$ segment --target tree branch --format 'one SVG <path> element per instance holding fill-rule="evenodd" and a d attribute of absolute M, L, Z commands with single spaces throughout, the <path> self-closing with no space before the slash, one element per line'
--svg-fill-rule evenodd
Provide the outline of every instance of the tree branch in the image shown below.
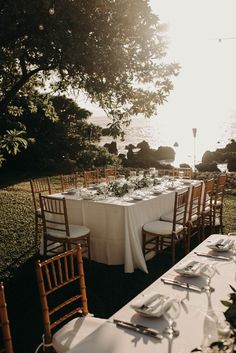
<path fill-rule="evenodd" d="M 0 102 L 0 117 L 4 114 L 7 108 L 7 107 L 11 101 L 15 96 L 20 89 L 27 83 L 32 76 L 40 71 L 41 71 L 46 68 L 42 66 L 41 66 L 29 72 L 26 71 L 25 63 L 22 63 L 22 60 L 20 60 L 21 62 L 22 71 L 23 75 L 21 77 L 9 91 L 7 91 L 4 97 Z"/>

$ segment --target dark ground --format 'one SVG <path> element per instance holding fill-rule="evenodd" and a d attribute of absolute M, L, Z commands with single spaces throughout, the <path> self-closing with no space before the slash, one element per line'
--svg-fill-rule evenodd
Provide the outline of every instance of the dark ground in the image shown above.
<path fill-rule="evenodd" d="M 161 254 L 148 261 L 148 274 L 138 270 L 131 274 L 124 273 L 124 266 L 109 266 L 93 262 L 89 263 L 85 260 L 84 265 L 89 311 L 98 317 L 104 318 L 108 318 L 140 292 L 159 277 L 171 267 L 171 263 L 169 254 Z M 36 256 L 28 261 L 25 265 L 18 269 L 13 278 L 9 279 L 5 284 L 11 330 L 12 334 L 15 353 L 33 353 L 41 341 L 42 331 L 42 322 L 41 311 L 34 264 L 38 257 Z M 181 259 L 184 255 L 182 247 L 178 247 L 177 254 L 177 261 Z"/>

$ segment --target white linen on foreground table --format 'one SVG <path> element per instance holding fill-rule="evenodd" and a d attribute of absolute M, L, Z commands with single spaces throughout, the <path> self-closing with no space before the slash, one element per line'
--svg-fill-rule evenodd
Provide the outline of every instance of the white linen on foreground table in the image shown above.
<path fill-rule="evenodd" d="M 229 284 L 235 286 L 235 264 L 231 261 L 227 262 L 218 260 L 216 266 L 218 273 L 212 278 L 212 286 L 216 289 L 211 294 L 211 306 L 209 306 L 209 299 L 205 292 L 195 292 L 171 285 L 164 285 L 160 278 L 152 284 L 130 302 L 113 315 L 108 322 L 104 323 L 101 327 L 81 342 L 81 343 L 67 353 L 122 353 L 126 352 L 133 353 L 151 353 L 155 352 L 166 353 L 190 353 L 191 350 L 202 344 L 206 327 L 204 325 L 208 319 L 207 314 L 212 305 L 213 310 L 219 319 L 223 320 L 223 311 L 227 310 L 220 300 L 228 299 L 228 295 L 231 291 Z M 176 296 L 183 300 L 181 313 L 177 321 L 177 328 L 181 334 L 171 342 L 166 337 L 161 341 L 149 337 L 132 331 L 127 329 L 117 328 L 112 322 L 113 318 L 120 320 L 141 324 L 162 331 L 168 325 L 164 318 L 148 318 L 138 315 L 130 306 L 131 303 L 135 302 L 146 293 L 155 292 L 172 297 Z M 208 251 L 207 245 L 209 241 L 215 241 L 217 237 L 224 237 L 221 235 L 212 235 L 201 244 L 194 250 L 203 251 Z M 198 257 L 193 251 L 183 259 L 185 261 L 194 259 L 206 263 L 212 263 L 212 259 Z M 200 286 L 204 284 L 202 278 L 197 278 L 191 279 L 182 277 L 182 280 L 190 282 Z M 175 266 L 179 266 L 179 262 L 163 275 L 163 277 L 173 277 L 178 276 L 174 270 Z"/>

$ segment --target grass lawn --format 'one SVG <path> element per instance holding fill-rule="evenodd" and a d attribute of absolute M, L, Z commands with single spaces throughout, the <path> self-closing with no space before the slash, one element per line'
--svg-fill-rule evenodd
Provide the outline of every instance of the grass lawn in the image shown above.
<path fill-rule="evenodd" d="M 29 181 L 16 184 L 0 189 L 0 237 L 1 245 L 0 268 L 1 280 L 5 283 L 9 314 L 15 353 L 33 353 L 37 346 L 41 342 L 42 326 L 41 311 L 34 267 L 34 263 L 39 257 L 38 248 L 35 244 L 34 237 L 34 215 Z M 122 266 L 110 266 L 94 263 L 89 264 L 85 261 L 85 270 L 89 309 L 98 317 L 107 318 L 111 315 L 168 269 L 171 265 L 169 257 L 162 255 L 155 258 L 148 262 L 149 275 L 137 270 L 132 274 L 125 274 Z M 224 215 L 225 233 L 236 231 L 236 195 L 225 195 Z M 55 192 L 58 187 L 58 178 L 52 179 Z M 179 259 L 183 255 L 181 249 L 178 253 Z"/>

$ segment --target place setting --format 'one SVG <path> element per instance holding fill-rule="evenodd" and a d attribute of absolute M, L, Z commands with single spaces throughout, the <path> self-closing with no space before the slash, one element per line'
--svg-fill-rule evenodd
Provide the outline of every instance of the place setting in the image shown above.
<path fill-rule="evenodd" d="M 216 263 L 210 263 L 212 262 L 205 263 L 197 261 L 192 259 L 181 263 L 173 269 L 176 274 L 174 277 L 165 276 L 161 277 L 161 281 L 165 284 L 174 286 L 179 287 L 186 290 L 193 291 L 198 293 L 207 292 L 211 292 L 215 290 L 211 285 L 211 280 L 218 271 L 216 267 Z"/>
<path fill-rule="evenodd" d="M 154 320 L 161 320 L 165 319 L 167 323 L 164 328 L 161 332 L 145 326 L 140 325 L 136 323 L 128 323 L 120 322 L 123 324 L 127 325 L 127 328 L 130 328 L 130 326 L 141 327 L 141 333 L 146 334 L 150 330 L 152 331 L 151 336 L 161 339 L 164 337 L 176 337 L 179 335 L 179 331 L 176 328 L 176 320 L 180 314 L 181 308 L 180 301 L 176 296 L 172 297 L 161 294 L 158 292 L 153 291 L 142 295 L 142 297 L 130 304 L 130 307 L 138 314 L 142 317 L 148 318 Z M 160 327 L 163 327 L 163 321 L 160 325 Z M 116 323 L 120 320 L 114 320 Z M 152 321 L 153 323 L 157 321 Z"/>

